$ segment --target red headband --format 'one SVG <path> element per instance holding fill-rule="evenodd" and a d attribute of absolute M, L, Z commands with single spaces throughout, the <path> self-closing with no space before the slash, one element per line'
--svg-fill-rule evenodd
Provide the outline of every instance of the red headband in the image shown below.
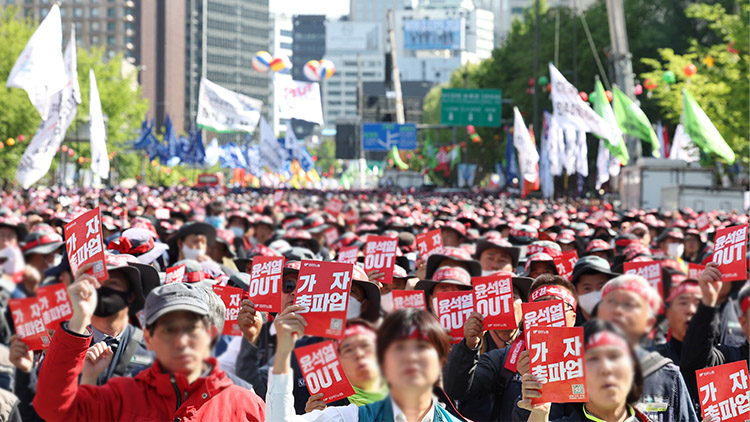
<path fill-rule="evenodd" d="M 513 229 L 511 229 L 509 233 L 511 236 L 518 237 L 523 237 L 538 238 L 538 233 L 531 232 L 527 232 L 523 230 Z"/>
<path fill-rule="evenodd" d="M 621 337 L 609 331 L 601 331 L 590 336 L 585 346 L 585 350 L 591 349 L 602 346 L 612 346 L 629 351 L 630 349 L 627 342 Z"/>
<path fill-rule="evenodd" d="M 38 246 L 43 245 L 49 244 L 57 242 L 62 242 L 60 236 L 55 233 L 50 233 L 38 239 L 27 243 L 22 246 L 22 252 L 25 252 Z"/>
<path fill-rule="evenodd" d="M 187 273 L 186 273 L 184 277 L 184 281 L 188 283 L 200 282 L 201 281 L 205 278 L 204 272 L 202 271 L 195 271 Z"/>
<path fill-rule="evenodd" d="M 553 285 L 546 285 L 540 287 L 531 293 L 529 300 L 531 303 L 542 297 L 549 296 L 553 296 L 557 297 L 572 306 L 574 310 L 576 308 L 577 302 L 573 294 L 566 289 L 559 286 Z"/>
<path fill-rule="evenodd" d="M 374 342 L 377 336 L 375 332 L 368 327 L 360 324 L 355 324 L 350 326 L 345 329 L 343 337 L 339 340 L 335 342 L 337 349 L 343 341 L 352 336 L 359 335 L 365 335 L 371 338 Z"/>
<path fill-rule="evenodd" d="M 624 290 L 632 292 L 640 296 L 647 302 L 654 312 L 658 309 L 659 305 L 652 302 L 650 298 L 653 296 L 649 294 L 648 290 L 651 286 L 646 283 L 640 283 L 634 280 L 630 279 L 615 285 L 608 283 L 606 284 L 602 291 L 602 298 L 606 297 L 610 293 L 616 290 Z"/>
<path fill-rule="evenodd" d="M 399 339 L 410 339 L 421 340 L 431 342 L 431 339 L 424 333 L 415 325 L 412 325 L 406 329 L 402 334 Z"/>
<path fill-rule="evenodd" d="M 133 247 L 130 239 L 126 237 L 120 237 L 117 241 L 113 240 L 108 244 L 107 249 L 112 250 L 116 250 L 122 253 L 131 254 L 140 254 L 148 252 L 153 249 L 154 245 L 153 239 L 149 237 L 148 242 L 142 243 L 137 247 Z"/>
<path fill-rule="evenodd" d="M 694 293 L 702 296 L 702 293 L 698 283 L 692 282 L 683 282 L 672 289 L 668 298 L 667 297 L 667 302 L 670 303 L 678 297 L 686 293 Z"/>

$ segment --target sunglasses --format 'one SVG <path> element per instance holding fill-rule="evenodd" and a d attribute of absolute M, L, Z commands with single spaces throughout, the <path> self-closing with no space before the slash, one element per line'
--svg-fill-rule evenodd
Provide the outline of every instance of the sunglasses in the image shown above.
<path fill-rule="evenodd" d="M 296 281 L 290 280 L 286 280 L 282 282 L 282 289 L 283 293 L 287 294 L 292 293 L 295 291 L 296 287 Z"/>

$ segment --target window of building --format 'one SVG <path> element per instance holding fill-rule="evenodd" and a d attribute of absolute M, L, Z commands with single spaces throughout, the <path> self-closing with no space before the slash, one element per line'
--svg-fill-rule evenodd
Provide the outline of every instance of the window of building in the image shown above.
<path fill-rule="evenodd" d="M 100 26 L 99 22 L 93 21 L 90 25 L 90 30 L 93 31 L 99 31 L 100 27 Z"/>
<path fill-rule="evenodd" d="M 81 18 L 83 15 L 83 9 L 80 7 L 75 7 L 74 10 L 74 17 L 79 18 Z"/>
<path fill-rule="evenodd" d="M 283 36 L 292 37 L 292 32 L 291 30 L 287 30 L 284 29 L 280 30 L 280 35 Z"/>
<path fill-rule="evenodd" d="M 48 13 L 48 9 L 42 9 L 41 12 L 41 16 L 42 18 L 46 17 Z"/>
<path fill-rule="evenodd" d="M 92 44 L 90 45 L 95 46 L 99 44 L 99 36 L 95 35 L 94 35 L 90 37 L 91 43 Z"/>
<path fill-rule="evenodd" d="M 115 31 L 116 26 L 115 22 L 107 22 L 107 31 L 111 32 L 114 31 Z"/>
<path fill-rule="evenodd" d="M 92 7 L 90 10 L 90 16 L 93 17 L 98 17 L 99 15 L 99 8 L 97 7 Z"/>
<path fill-rule="evenodd" d="M 115 37 L 113 36 L 108 36 L 107 39 L 107 44 L 110 45 L 114 45 L 115 43 Z"/>
<path fill-rule="evenodd" d="M 116 53 L 114 50 L 108 50 L 107 52 L 107 56 L 109 59 L 113 59 L 115 57 Z"/>
<path fill-rule="evenodd" d="M 74 24 L 76 31 L 80 33 L 82 30 L 82 26 L 83 28 L 82 22 L 78 21 L 79 22 L 75 22 Z"/>
<path fill-rule="evenodd" d="M 111 7 L 107 9 L 107 16 L 110 17 L 116 17 L 116 9 Z"/>

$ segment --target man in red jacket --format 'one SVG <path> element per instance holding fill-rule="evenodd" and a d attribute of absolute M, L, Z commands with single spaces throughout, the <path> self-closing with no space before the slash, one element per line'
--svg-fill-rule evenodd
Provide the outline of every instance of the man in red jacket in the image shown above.
<path fill-rule="evenodd" d="M 131 421 L 142 420 L 197 421 L 211 420 L 265 421 L 264 403 L 258 396 L 248 390 L 235 386 L 218 365 L 216 359 L 203 359 L 216 327 L 209 324 L 209 309 L 202 292 L 196 287 L 186 283 L 176 283 L 155 288 L 149 295 L 144 308 L 146 327 L 144 337 L 147 347 L 156 354 L 156 363 L 134 377 L 117 377 L 102 386 L 78 385 L 78 377 L 81 372 L 92 334 L 87 327 L 97 303 L 97 290 L 101 284 L 93 277 L 83 274 L 88 268 L 82 267 L 76 280 L 68 289 L 74 316 L 55 333 L 39 374 L 37 392 L 33 404 L 39 415 L 47 421 L 98 420 L 114 421 L 119 420 Z"/>

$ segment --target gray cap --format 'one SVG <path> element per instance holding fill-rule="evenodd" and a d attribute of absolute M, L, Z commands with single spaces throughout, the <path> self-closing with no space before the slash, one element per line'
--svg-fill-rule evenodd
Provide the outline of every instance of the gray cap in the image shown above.
<path fill-rule="evenodd" d="M 213 290 L 210 286 L 198 284 L 198 287 L 203 290 L 210 314 L 212 324 L 218 328 L 219 333 L 222 333 L 225 323 L 225 319 L 226 307 L 224 303 L 218 295 Z"/>
<path fill-rule="evenodd" d="M 144 309 L 146 326 L 150 326 L 160 317 L 168 313 L 178 311 L 185 311 L 194 313 L 203 316 L 209 315 L 209 308 L 204 294 L 199 287 L 186 283 L 174 283 L 158 287 L 151 291 L 146 300 Z"/>

